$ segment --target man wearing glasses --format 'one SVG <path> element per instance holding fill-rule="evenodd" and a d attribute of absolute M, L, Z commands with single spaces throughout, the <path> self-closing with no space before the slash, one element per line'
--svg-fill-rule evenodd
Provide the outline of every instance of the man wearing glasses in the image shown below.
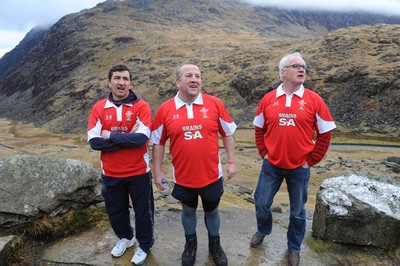
<path fill-rule="evenodd" d="M 306 214 L 305 205 L 308 193 L 308 184 L 310 176 L 310 167 L 321 161 L 328 150 L 331 138 L 331 132 L 336 126 L 328 108 L 323 100 L 319 95 L 303 86 L 306 76 L 307 66 L 300 53 L 296 52 L 282 58 L 279 64 L 279 73 L 282 83 L 274 90 L 266 94 L 262 99 L 256 111 L 253 123 L 255 127 L 255 139 L 259 154 L 263 159 L 263 163 L 255 193 L 255 204 L 257 224 L 257 231 L 252 238 L 250 244 L 253 248 L 261 245 L 266 235 L 270 234 L 272 230 L 272 217 L 271 206 L 274 198 L 285 178 L 290 200 L 290 220 L 287 233 L 288 257 L 289 265 L 299 265 L 301 245 L 304 239 L 306 228 Z"/>

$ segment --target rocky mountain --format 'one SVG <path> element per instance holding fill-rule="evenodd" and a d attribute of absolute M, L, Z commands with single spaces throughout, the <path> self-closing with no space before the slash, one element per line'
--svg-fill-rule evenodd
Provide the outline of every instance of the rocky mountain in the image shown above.
<path fill-rule="evenodd" d="M 29 53 L 31 49 L 43 39 L 46 32 L 47 32 L 48 28 L 44 27 L 36 27 L 30 30 L 21 42 L 11 51 L 7 53 L 2 57 L 0 59 L 0 78 L 4 77 L 10 69 L 16 65 L 22 60 L 25 55 Z"/>
<path fill-rule="evenodd" d="M 279 84 L 277 65 L 281 57 L 293 51 L 300 51 L 311 68 L 306 85 L 323 96 L 329 105 L 340 130 L 347 131 L 385 134 L 399 138 L 400 115 L 400 52 L 400 17 L 385 17 L 368 14 L 356 14 L 318 13 L 262 8 L 229 0 L 160 0 L 120 1 L 109 0 L 92 8 L 64 17 L 51 27 L 29 52 L 0 79 L 0 111 L 3 117 L 29 122 L 54 132 L 75 133 L 84 133 L 91 106 L 107 94 L 106 78 L 109 67 L 117 63 L 127 64 L 133 71 L 135 89 L 151 104 L 153 113 L 163 101 L 175 94 L 174 75 L 176 67 L 181 63 L 190 61 L 199 65 L 203 72 L 204 91 L 221 98 L 238 124 L 244 127 L 250 126 L 255 108 L 264 93 Z"/>

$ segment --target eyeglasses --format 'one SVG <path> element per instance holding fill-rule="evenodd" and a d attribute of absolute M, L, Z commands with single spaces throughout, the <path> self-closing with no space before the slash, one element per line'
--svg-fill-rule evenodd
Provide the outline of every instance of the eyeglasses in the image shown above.
<path fill-rule="evenodd" d="M 283 67 L 286 68 L 290 67 L 298 69 L 303 68 L 305 70 L 309 69 L 308 68 L 308 67 L 307 65 L 295 64 L 291 64 L 293 65 L 288 65 Z"/>

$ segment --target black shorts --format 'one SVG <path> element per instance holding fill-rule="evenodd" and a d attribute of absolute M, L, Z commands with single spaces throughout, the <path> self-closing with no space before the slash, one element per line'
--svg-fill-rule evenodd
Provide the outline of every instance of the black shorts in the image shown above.
<path fill-rule="evenodd" d="M 223 183 L 223 179 L 221 176 L 217 181 L 206 186 L 201 188 L 192 188 L 186 187 L 176 184 L 175 185 L 172 194 L 173 197 L 192 208 L 197 208 L 198 204 L 198 196 L 200 196 L 202 201 L 204 211 L 209 212 L 214 210 L 218 206 L 220 199 L 223 194 L 224 190 Z"/>

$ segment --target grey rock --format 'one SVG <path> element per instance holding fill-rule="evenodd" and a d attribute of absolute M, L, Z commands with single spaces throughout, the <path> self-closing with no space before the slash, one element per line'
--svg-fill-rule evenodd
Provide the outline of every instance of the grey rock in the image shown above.
<path fill-rule="evenodd" d="M 392 170 L 392 171 L 396 173 L 400 173 L 400 165 L 397 165 L 393 167 Z"/>
<path fill-rule="evenodd" d="M 244 197 L 245 202 L 246 201 L 254 204 L 255 200 L 254 202 L 254 196 L 251 196 L 247 195 L 245 196 Z"/>
<path fill-rule="evenodd" d="M 2 185 L 0 191 L 0 227 L 10 227 L 39 219 L 47 215 L 52 216 L 65 213 L 68 211 L 87 207 L 103 201 L 100 192 L 99 172 L 86 162 L 77 160 L 58 158 L 53 156 L 39 155 L 14 155 L 8 156 L 0 157 L 0 182 Z"/>
<path fill-rule="evenodd" d="M 388 157 L 387 160 L 387 161 L 395 163 L 400 165 L 400 157 L 394 156 L 390 156 L 392 157 Z"/>
<path fill-rule="evenodd" d="M 325 240 L 329 240 L 342 243 L 377 247 L 387 249 L 400 244 L 400 187 L 368 178 L 369 177 L 352 174 L 350 175 L 344 175 L 325 180 L 321 186 L 317 196 L 317 200 L 314 215 L 312 228 L 314 237 Z"/>
<path fill-rule="evenodd" d="M 253 189 L 247 186 L 242 185 L 238 184 L 234 186 L 232 190 L 237 194 L 240 195 L 247 194 L 251 194 L 253 193 Z"/>
<path fill-rule="evenodd" d="M 271 207 L 271 211 L 277 213 L 282 213 L 282 207 L 279 205 L 272 205 Z"/>
<path fill-rule="evenodd" d="M 382 162 L 385 165 L 390 168 L 393 172 L 398 173 L 400 173 L 400 157 L 394 156 L 390 157 L 388 157 L 387 160 Z"/>

